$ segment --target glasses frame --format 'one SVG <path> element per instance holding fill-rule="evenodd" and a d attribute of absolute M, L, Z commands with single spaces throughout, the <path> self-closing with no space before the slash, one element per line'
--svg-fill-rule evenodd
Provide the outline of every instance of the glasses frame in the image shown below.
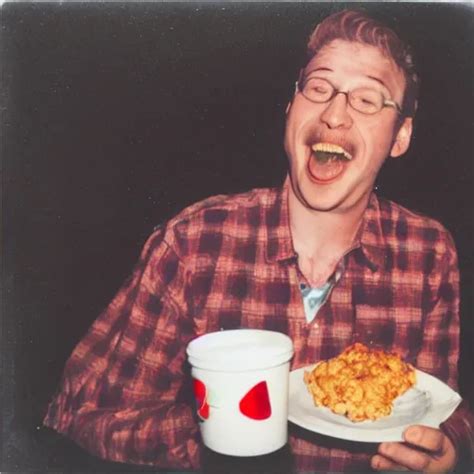
<path fill-rule="evenodd" d="M 295 94 L 299 92 L 303 95 L 304 98 L 313 103 L 318 103 L 318 104 L 331 102 L 338 94 L 344 94 L 347 100 L 347 104 L 356 111 L 365 115 L 374 115 L 380 112 L 384 108 L 388 107 L 393 108 L 397 111 L 398 114 L 402 115 L 402 110 L 398 103 L 390 99 L 386 99 L 380 91 L 380 93 L 384 99 L 382 107 L 380 110 L 371 113 L 369 112 L 365 112 L 355 109 L 352 105 L 349 98 L 350 91 L 343 91 L 336 88 L 330 81 L 325 78 L 318 78 L 325 81 L 332 86 L 333 92 L 327 100 L 323 101 L 316 101 L 306 96 L 303 91 L 304 85 L 307 81 L 308 77 L 303 75 L 303 71 L 302 69 L 299 79 L 295 83 Z"/>

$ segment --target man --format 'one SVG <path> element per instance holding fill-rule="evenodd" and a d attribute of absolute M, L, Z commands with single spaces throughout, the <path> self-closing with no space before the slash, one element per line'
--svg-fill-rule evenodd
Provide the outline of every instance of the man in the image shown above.
<path fill-rule="evenodd" d="M 359 341 L 396 351 L 407 361 L 456 388 L 459 328 L 458 313 L 458 274 L 455 248 L 449 234 L 440 224 L 373 195 L 374 180 L 386 158 L 402 156 L 410 144 L 418 80 L 409 50 L 391 30 L 358 12 L 344 11 L 325 19 L 312 34 L 308 46 L 309 60 L 300 74 L 293 99 L 287 108 L 285 147 L 289 161 L 289 176 L 281 189 L 259 189 L 235 196 L 215 196 L 188 208 L 153 233 L 146 244 L 135 271 L 72 354 L 65 369 L 61 390 L 50 405 L 45 424 L 67 435 L 94 454 L 113 461 L 179 468 L 197 468 L 201 460 L 198 428 L 189 399 L 190 388 L 184 349 L 189 341 L 206 332 L 242 327 L 271 329 L 287 333 L 296 345 L 292 369 L 335 356 L 352 342 Z M 466 408 L 460 408 L 439 430 L 416 425 L 406 430 L 404 443 L 382 443 L 374 448 L 322 436 L 291 426 L 290 442 L 297 471 L 356 471 L 402 469 L 447 472 L 471 456 L 472 433 Z"/>

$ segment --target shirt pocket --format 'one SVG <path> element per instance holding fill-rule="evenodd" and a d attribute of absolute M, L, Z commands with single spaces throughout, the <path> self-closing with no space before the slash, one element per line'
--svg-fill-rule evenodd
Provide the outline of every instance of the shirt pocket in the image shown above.
<path fill-rule="evenodd" d="M 394 352 L 401 356 L 404 361 L 413 364 L 416 362 L 416 357 L 421 347 L 422 339 L 422 314 L 420 309 L 411 307 L 405 308 L 395 308 L 383 306 L 359 305 L 355 305 L 355 326 L 353 342 L 359 342 L 363 343 L 369 347 L 382 349 L 386 351 Z"/>

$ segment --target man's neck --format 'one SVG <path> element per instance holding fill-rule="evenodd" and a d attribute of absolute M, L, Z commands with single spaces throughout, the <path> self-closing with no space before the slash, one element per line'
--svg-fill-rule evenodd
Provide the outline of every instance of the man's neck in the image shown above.
<path fill-rule="evenodd" d="M 289 192 L 289 217 L 294 249 L 298 255 L 299 266 L 305 276 L 313 286 L 318 286 L 327 280 L 344 254 L 348 251 L 353 244 L 358 230 L 362 221 L 368 198 L 363 202 L 346 211 L 320 211 L 309 209 L 300 202 L 290 187 Z"/>

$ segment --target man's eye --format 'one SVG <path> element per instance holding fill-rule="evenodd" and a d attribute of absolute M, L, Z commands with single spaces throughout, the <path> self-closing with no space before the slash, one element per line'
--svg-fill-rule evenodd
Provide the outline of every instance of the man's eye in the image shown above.
<path fill-rule="evenodd" d="M 372 112 L 382 107 L 383 103 L 381 94 L 376 91 L 368 89 L 359 90 L 353 91 L 350 96 L 350 100 L 353 107 L 364 112 Z"/>
<path fill-rule="evenodd" d="M 329 90 L 329 88 L 324 86 L 313 86 L 313 91 L 317 93 L 324 94 L 328 92 Z"/>
<path fill-rule="evenodd" d="M 314 95 L 323 96 L 329 95 L 331 92 L 331 87 L 327 84 L 319 82 L 309 82 L 306 86 L 306 88 L 307 92 Z"/>
<path fill-rule="evenodd" d="M 331 86 L 325 81 L 320 79 L 312 78 L 307 81 L 305 85 L 305 89 L 309 92 L 315 94 L 327 94 L 331 92 Z"/>

